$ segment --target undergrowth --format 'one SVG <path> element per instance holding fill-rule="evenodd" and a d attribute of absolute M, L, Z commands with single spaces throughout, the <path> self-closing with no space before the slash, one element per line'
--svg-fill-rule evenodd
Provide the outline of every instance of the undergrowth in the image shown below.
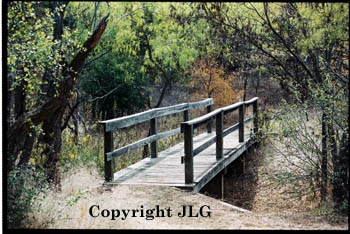
<path fill-rule="evenodd" d="M 67 207 L 75 205 L 85 192 L 81 191 L 71 194 L 67 199 L 60 201 L 51 201 L 52 204 L 47 204 L 46 198 L 49 193 L 59 194 L 60 191 L 53 190 L 47 182 L 45 177 L 44 164 L 45 159 L 42 157 L 40 147 L 34 149 L 28 165 L 28 169 L 21 172 L 14 170 L 8 174 L 8 197 L 7 210 L 9 214 L 7 222 L 9 228 L 22 228 L 33 227 L 45 228 L 55 220 L 61 218 L 63 212 Z M 79 129 L 79 135 L 75 135 L 71 129 L 67 128 L 62 132 L 62 145 L 59 162 L 59 177 L 63 177 L 68 174 L 77 172 L 81 167 L 93 171 L 97 171 L 100 177 L 104 178 L 104 145 L 103 132 L 101 126 L 97 124 L 91 124 L 89 129 L 83 131 Z M 112 148 L 117 149 L 142 139 L 148 136 L 149 124 L 147 120 L 146 122 L 138 125 L 118 130 L 113 133 L 114 140 Z M 144 157 L 150 155 L 150 151 L 144 154 L 144 150 L 149 151 L 150 147 L 142 147 L 125 154 L 115 159 L 115 164 L 114 173 L 135 163 Z M 180 113 L 164 117 L 158 119 L 158 132 L 163 132 L 179 128 L 184 116 Z M 179 134 L 159 140 L 157 150 L 160 152 L 183 141 L 183 134 Z M 37 224 L 38 216 L 42 216 L 43 212 L 50 212 L 50 210 L 55 210 L 56 214 L 46 214 L 47 218 L 39 224 Z M 191 119 L 203 114 L 196 111 L 191 112 Z"/>

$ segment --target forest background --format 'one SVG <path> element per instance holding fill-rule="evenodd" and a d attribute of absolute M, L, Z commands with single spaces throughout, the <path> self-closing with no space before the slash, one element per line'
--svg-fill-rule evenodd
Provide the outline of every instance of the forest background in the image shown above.
<path fill-rule="evenodd" d="M 349 132 L 348 124 L 349 70 L 349 5 L 344 3 L 220 3 L 84 2 L 17 2 L 7 2 L 7 80 L 3 79 L 7 97 L 3 106 L 6 110 L 6 158 L 3 157 L 6 174 L 7 208 L 7 225 L 14 228 L 25 224 L 32 209 L 31 202 L 49 187 L 60 191 L 61 173 L 82 165 L 103 168 L 102 132 L 97 122 L 175 103 L 169 103 L 172 92 L 188 101 L 200 100 L 209 97 L 214 98 L 214 109 L 254 96 L 259 96 L 259 119 L 261 143 L 278 139 L 286 149 L 282 154 L 295 170 L 280 176 L 279 181 L 285 183 L 298 181 L 309 186 L 307 192 L 312 192 L 321 204 L 330 203 L 333 211 L 343 213 L 348 212 L 348 186 L 349 170 L 348 166 Z M 144 137 L 149 133 L 148 126 L 143 126 L 142 131 L 131 129 L 120 133 L 115 146 L 123 146 L 134 137 Z M 115 163 L 116 171 L 150 154 L 147 146 L 139 152 Z M 181 138 L 162 143 L 164 148 Z M 296 189 L 296 193 L 306 192 Z"/>

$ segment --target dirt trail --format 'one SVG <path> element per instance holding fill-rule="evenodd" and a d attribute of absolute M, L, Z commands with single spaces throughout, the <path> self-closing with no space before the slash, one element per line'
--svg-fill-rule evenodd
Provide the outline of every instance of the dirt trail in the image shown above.
<path fill-rule="evenodd" d="M 183 191 L 177 188 L 158 186 L 134 185 L 121 185 L 110 187 L 102 186 L 103 180 L 94 171 L 90 172 L 85 169 L 81 169 L 74 174 L 67 175 L 62 182 L 62 192 L 57 194 L 51 193 L 44 199 L 41 212 L 36 214 L 37 219 L 32 227 L 37 228 L 43 228 L 43 224 L 49 224 L 44 228 L 67 229 L 347 229 L 347 225 L 334 226 L 321 222 L 304 224 L 289 218 L 288 216 L 280 217 L 272 213 L 251 212 L 231 205 L 207 196 Z M 193 205 L 193 216 L 202 207 L 203 217 L 178 217 L 178 213 L 182 211 L 184 206 Z M 146 209 L 154 209 L 158 207 L 164 210 L 164 217 L 146 218 Z M 143 209 L 143 218 L 140 211 L 136 212 L 133 218 L 130 213 L 124 219 L 123 210 Z M 111 221 L 113 208 L 115 217 L 120 210 L 120 216 Z M 92 215 L 99 217 L 91 217 L 89 210 L 94 205 L 99 205 L 92 208 Z M 208 217 L 208 212 L 210 210 L 210 217 Z"/>

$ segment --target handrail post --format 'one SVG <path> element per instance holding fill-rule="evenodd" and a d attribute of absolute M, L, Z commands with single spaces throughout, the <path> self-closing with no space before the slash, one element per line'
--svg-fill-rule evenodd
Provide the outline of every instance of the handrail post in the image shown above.
<path fill-rule="evenodd" d="M 183 118 L 184 122 L 185 122 L 189 120 L 189 112 L 190 111 L 186 110 L 185 109 Z"/>
<path fill-rule="evenodd" d="M 253 121 L 254 125 L 254 130 L 253 130 L 255 135 L 255 137 L 258 132 L 258 111 L 257 100 L 253 103 L 253 107 L 254 123 Z"/>
<path fill-rule="evenodd" d="M 222 109 L 216 116 L 216 159 L 219 160 L 222 158 L 223 158 L 223 129 L 224 113 Z"/>
<path fill-rule="evenodd" d="M 153 136 L 151 135 L 156 135 L 157 133 L 157 118 L 154 118 L 150 120 L 150 135 Z M 155 140 L 155 141 L 151 143 L 151 158 L 157 158 L 157 140 Z"/>
<path fill-rule="evenodd" d="M 114 161 L 113 159 L 109 160 L 107 160 L 107 153 L 112 152 L 113 150 L 113 135 L 111 131 L 107 132 L 105 130 L 104 135 L 104 161 L 105 179 L 107 181 L 113 181 L 114 177 L 114 172 L 113 174 L 114 166 Z"/>
<path fill-rule="evenodd" d="M 207 133 L 212 133 L 212 121 L 208 121 L 210 122 L 207 124 Z M 212 109 L 212 105 L 208 105 L 210 106 L 207 106 L 207 113 L 210 113 Z"/>
<path fill-rule="evenodd" d="M 243 104 L 239 106 L 239 142 L 244 142 L 244 111 L 245 107 L 244 109 L 245 104 Z"/>
<path fill-rule="evenodd" d="M 185 180 L 185 182 L 186 184 L 193 183 L 193 136 L 193 125 L 189 125 L 185 123 L 182 123 L 181 126 L 182 130 L 183 128 L 184 136 L 184 154 L 185 152 L 184 160 Z"/>

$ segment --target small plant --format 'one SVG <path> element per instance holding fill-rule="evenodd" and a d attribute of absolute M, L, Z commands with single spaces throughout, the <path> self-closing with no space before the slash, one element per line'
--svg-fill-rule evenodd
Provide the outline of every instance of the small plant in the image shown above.
<path fill-rule="evenodd" d="M 98 133 L 94 134 L 89 134 L 82 136 L 77 137 L 77 143 L 74 142 L 74 135 L 70 133 L 68 129 L 63 132 L 62 137 L 62 150 L 60 160 L 60 164 L 62 171 L 66 172 L 74 168 L 82 166 L 96 166 L 102 174 L 103 168 L 103 146 L 102 135 Z"/>
<path fill-rule="evenodd" d="M 30 221 L 29 217 L 33 211 L 32 202 L 39 197 L 40 193 L 44 195 L 47 187 L 47 179 L 44 172 L 39 169 L 35 169 L 30 167 L 25 169 L 15 168 L 7 173 L 7 222 L 8 228 L 21 228 L 25 227 L 30 226 Z"/>
<path fill-rule="evenodd" d="M 76 204 L 82 196 L 86 194 L 87 192 L 86 190 L 82 190 L 78 189 L 80 190 L 75 194 L 72 197 L 67 203 L 66 206 L 72 206 L 76 205 Z"/>

